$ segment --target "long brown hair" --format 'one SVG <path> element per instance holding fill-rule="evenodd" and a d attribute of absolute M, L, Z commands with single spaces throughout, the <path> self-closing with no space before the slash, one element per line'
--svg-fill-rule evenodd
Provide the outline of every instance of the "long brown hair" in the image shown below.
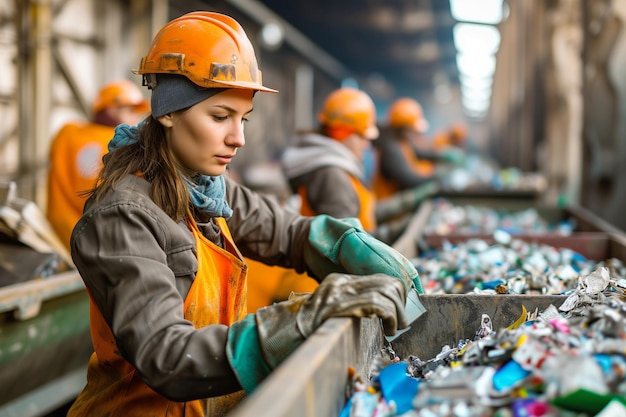
<path fill-rule="evenodd" d="M 110 152 L 103 157 L 104 166 L 98 176 L 95 187 L 87 192 L 86 196 L 93 196 L 97 202 L 116 187 L 123 178 L 129 175 L 141 174 L 152 185 L 150 195 L 153 201 L 169 216 L 176 221 L 181 221 L 186 217 L 191 201 L 186 185 L 177 168 L 174 156 L 169 148 L 163 126 L 156 120 L 149 116 L 140 126 L 137 141 Z"/>

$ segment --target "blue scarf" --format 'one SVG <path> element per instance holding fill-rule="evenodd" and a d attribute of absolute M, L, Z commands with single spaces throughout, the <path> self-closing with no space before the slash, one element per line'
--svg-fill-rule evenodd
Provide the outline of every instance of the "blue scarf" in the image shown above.
<path fill-rule="evenodd" d="M 191 178 L 181 174 L 189 191 L 191 199 L 196 208 L 212 217 L 231 217 L 233 213 L 225 199 L 225 182 L 223 176 L 208 176 L 199 174 Z M 129 126 L 128 124 L 122 124 L 115 127 L 115 132 L 114 136 L 108 144 L 109 153 L 124 146 L 135 143 L 138 139 L 138 135 L 139 127 L 144 122 L 140 122 L 139 126 Z"/>

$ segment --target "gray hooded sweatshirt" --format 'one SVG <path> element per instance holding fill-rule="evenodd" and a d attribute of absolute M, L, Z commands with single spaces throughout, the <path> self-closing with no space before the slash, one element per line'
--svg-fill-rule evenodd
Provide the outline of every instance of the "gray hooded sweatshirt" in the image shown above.
<path fill-rule="evenodd" d="M 281 160 L 284 173 L 293 191 L 297 193 L 300 187 L 306 187 L 306 198 L 308 203 L 317 214 L 327 214 L 338 218 L 353 217 L 358 217 L 360 210 L 359 198 L 351 183 L 350 175 L 364 181 L 365 171 L 363 164 L 354 153 L 341 143 L 331 138 L 315 133 L 305 133 L 297 135 L 293 138 L 292 143 L 284 152 Z"/>

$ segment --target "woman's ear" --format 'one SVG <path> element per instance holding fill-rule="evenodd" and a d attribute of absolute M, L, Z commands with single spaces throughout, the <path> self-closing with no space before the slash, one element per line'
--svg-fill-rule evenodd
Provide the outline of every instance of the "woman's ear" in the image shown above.
<path fill-rule="evenodd" d="M 173 114 L 169 113 L 167 114 L 166 114 L 157 118 L 157 119 L 162 126 L 170 128 L 173 126 L 172 115 Z"/>

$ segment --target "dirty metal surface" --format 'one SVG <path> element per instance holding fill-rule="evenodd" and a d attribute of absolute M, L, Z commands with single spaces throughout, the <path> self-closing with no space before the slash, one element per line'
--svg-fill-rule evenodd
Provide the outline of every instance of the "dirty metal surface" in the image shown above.
<path fill-rule="evenodd" d="M 496 208 L 500 210 L 516 211 L 531 208 L 535 208 L 541 216 L 551 223 L 555 223 L 571 218 L 575 220 L 576 226 L 574 233 L 566 237 L 553 233 L 546 233 L 543 238 L 533 234 L 532 238 L 558 242 L 565 239 L 571 239 L 573 244 L 582 247 L 589 245 L 587 249 L 593 253 L 603 253 L 603 239 L 609 247 L 608 253 L 619 253 L 613 242 L 626 241 L 626 234 L 613 225 L 580 206 L 572 205 L 562 208 L 558 207 L 537 205 L 527 201 L 515 199 L 481 198 L 456 197 L 448 199 L 456 205 L 472 205 Z M 392 245 L 397 250 L 409 259 L 418 256 L 418 248 L 420 240 L 424 238 L 424 232 L 435 207 L 433 200 L 426 200 L 413 215 L 405 230 Z M 460 235 L 445 235 L 449 240 L 467 239 L 468 235 L 458 234 Z M 602 233 L 607 235 L 596 234 L 581 235 L 579 238 L 575 235 L 586 232 Z M 428 236 L 434 242 L 440 238 Z M 623 259 L 623 257 L 615 255 L 609 255 Z"/>
<path fill-rule="evenodd" d="M 374 319 L 353 320 L 346 318 L 329 319 L 311 336 L 246 399 L 231 413 L 228 417 L 322 417 L 337 416 L 346 401 L 346 389 L 348 382 L 348 368 L 353 367 L 359 375 L 368 375 L 376 357 L 379 357 L 383 339 L 378 320 Z"/>
<path fill-rule="evenodd" d="M 322 326 L 276 370 L 268 378 L 265 382 L 228 417 L 337 417 L 347 400 L 346 393 L 349 366 L 353 368 L 366 379 L 376 361 L 382 357 L 383 339 L 378 322 L 374 319 L 354 320 L 340 318 L 329 320 Z M 412 354 L 428 359 L 435 356 L 445 344 L 453 344 L 462 338 L 472 338 L 479 325 L 482 313 L 489 314 L 492 318 L 494 329 L 508 326 L 520 317 L 524 307 L 528 312 L 541 311 L 551 305 L 560 306 L 566 297 L 554 296 L 502 295 L 498 296 L 478 295 L 423 295 L 419 297 L 428 311 L 415 321 L 409 330 L 393 341 L 392 346 L 402 360 Z"/>
<path fill-rule="evenodd" d="M 26 320 L 16 320 L 9 311 L 1 314 L 0 332 L 0 405 L 14 400 L 46 384 L 61 378 L 74 370 L 85 366 L 93 350 L 89 330 L 89 301 L 86 291 L 82 290 L 43 301 L 37 315 Z"/>
<path fill-rule="evenodd" d="M 557 308 L 566 300 L 565 296 L 498 295 L 464 295 L 456 294 L 436 295 L 422 295 L 420 299 L 428 311 L 414 322 L 409 331 L 394 340 L 393 348 L 401 359 L 405 359 L 410 355 L 414 355 L 426 360 L 431 359 L 439 353 L 443 345 L 455 346 L 460 339 L 473 339 L 476 329 L 480 327 L 482 314 L 488 314 L 492 319 L 494 330 L 508 326 L 519 318 L 524 308 L 529 312 L 533 312 L 536 308 L 540 312 L 552 304 Z"/>

